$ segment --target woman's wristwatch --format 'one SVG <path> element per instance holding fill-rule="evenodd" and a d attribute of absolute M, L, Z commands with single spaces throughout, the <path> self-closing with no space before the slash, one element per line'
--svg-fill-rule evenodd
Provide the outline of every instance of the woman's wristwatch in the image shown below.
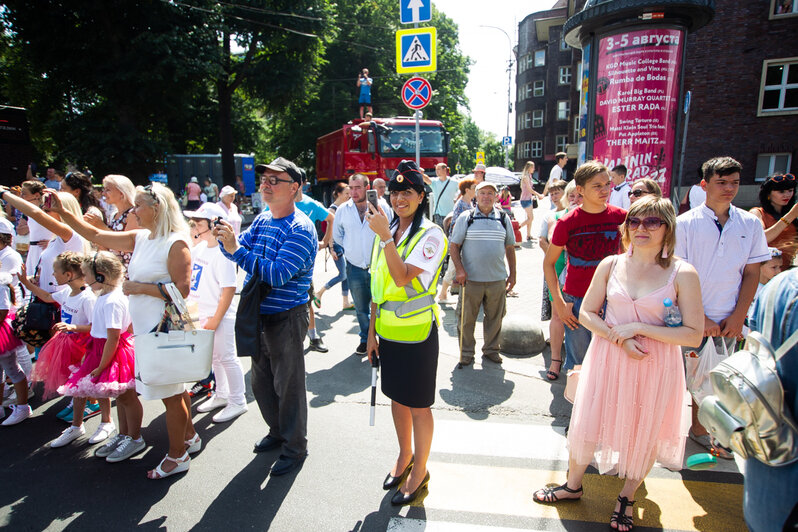
<path fill-rule="evenodd" d="M 381 249 L 384 249 L 387 245 L 388 243 L 393 242 L 393 238 L 389 238 L 384 241 L 381 240 L 379 244 Z"/>

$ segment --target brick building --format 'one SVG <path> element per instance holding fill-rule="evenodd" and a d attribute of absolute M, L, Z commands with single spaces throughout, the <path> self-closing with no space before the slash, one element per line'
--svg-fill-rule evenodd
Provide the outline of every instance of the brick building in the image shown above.
<path fill-rule="evenodd" d="M 768 174 L 796 171 L 795 159 L 798 146 L 798 49 L 794 41 L 798 30 L 798 2 L 789 0 L 752 0 L 748 2 L 716 0 L 714 18 L 707 26 L 688 36 L 683 89 L 693 91 L 684 169 L 684 185 L 695 183 L 699 164 L 714 155 L 730 155 L 740 161 L 744 167 L 741 191 L 736 202 L 741 206 L 754 206 L 760 184 Z M 562 26 L 568 17 L 582 9 L 585 0 L 560 0 L 549 10 L 530 14 L 519 24 L 516 120 L 516 147 L 515 168 L 520 170 L 528 159 L 535 162 L 542 177 L 548 176 L 556 151 L 567 151 L 572 158 L 576 155 L 575 141 L 581 50 L 568 48 L 562 39 Z M 678 169 L 680 142 L 673 157 Z M 565 168 L 573 170 L 574 160 Z"/>
<path fill-rule="evenodd" d="M 520 171 L 528 160 L 535 162 L 537 171 L 541 179 L 545 179 L 554 165 L 554 155 L 561 151 L 568 152 L 571 159 L 566 167 L 566 173 L 570 176 L 575 168 L 576 145 L 569 150 L 568 146 L 576 142 L 578 111 L 579 67 L 582 55 L 580 50 L 569 47 L 562 38 L 562 27 L 568 17 L 583 6 L 585 0 L 558 0 L 552 9 L 531 14 L 521 21 L 518 26 L 516 124 L 515 169 Z"/>

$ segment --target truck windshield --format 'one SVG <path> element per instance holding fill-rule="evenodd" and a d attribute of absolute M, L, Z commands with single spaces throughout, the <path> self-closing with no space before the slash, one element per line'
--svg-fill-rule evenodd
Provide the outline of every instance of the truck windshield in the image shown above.
<path fill-rule="evenodd" d="M 380 154 L 388 156 L 399 156 L 414 155 L 416 147 L 415 142 L 415 125 L 393 126 L 391 133 L 384 133 L 380 135 Z M 422 126 L 420 129 L 420 153 L 427 155 L 445 155 L 444 136 L 443 132 L 440 126 Z"/>

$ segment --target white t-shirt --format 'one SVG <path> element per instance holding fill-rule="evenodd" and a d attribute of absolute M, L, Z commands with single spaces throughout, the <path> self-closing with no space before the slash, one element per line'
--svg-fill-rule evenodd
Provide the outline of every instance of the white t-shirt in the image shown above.
<path fill-rule="evenodd" d="M 27 220 L 29 231 L 29 239 L 32 246 L 34 242 L 45 240 L 50 241 L 53 237 L 53 233 L 48 230 L 42 226 L 39 222 L 32 218 L 28 218 Z"/>
<path fill-rule="evenodd" d="M 92 319 L 94 306 L 97 299 L 93 292 L 87 288 L 81 291 L 75 296 L 70 295 L 72 290 L 68 285 L 64 288 L 51 294 L 52 298 L 61 306 L 61 321 L 68 324 L 77 325 L 87 325 L 91 323 Z"/>
<path fill-rule="evenodd" d="M 2 283 L 2 279 L 0 279 L 0 296 L 0 310 L 11 310 L 10 292 L 9 284 Z"/>
<path fill-rule="evenodd" d="M 558 164 L 554 164 L 556 165 L 551 169 L 549 177 L 547 184 L 551 184 L 554 180 L 562 180 L 563 173 L 563 169 Z"/>
<path fill-rule="evenodd" d="M 39 287 L 48 292 L 53 293 L 61 288 L 56 282 L 53 273 L 53 263 L 59 254 L 65 251 L 72 251 L 80 253 L 84 252 L 84 240 L 79 236 L 77 232 L 73 231 L 72 236 L 67 242 L 64 242 L 61 237 L 56 237 L 41 254 L 38 265 L 39 267 Z"/>
<path fill-rule="evenodd" d="M 424 218 L 420 229 L 427 228 L 426 232 L 422 239 L 418 242 L 410 253 L 405 261 L 406 264 L 418 267 L 423 270 L 418 276 L 418 280 L 425 288 L 429 286 L 442 260 L 445 244 L 445 238 L 442 229 L 429 220 Z M 405 240 L 412 224 L 400 238 L 399 245 Z M 396 229 L 398 229 L 398 224 L 394 229 L 394 235 Z"/>
<path fill-rule="evenodd" d="M 107 329 L 118 329 L 123 332 L 127 330 L 131 323 L 131 319 L 128 307 L 128 298 L 122 293 L 121 288 L 117 288 L 109 293 L 101 295 L 97 298 L 93 311 L 90 335 L 94 338 L 107 339 Z"/>
<path fill-rule="evenodd" d="M 690 188 L 688 197 L 689 205 L 690 209 L 697 207 L 706 201 L 706 192 L 702 189 L 700 185 L 694 185 Z"/>
<path fill-rule="evenodd" d="M 15 275 L 20 273 L 21 269 L 22 261 L 21 255 L 9 246 L 8 246 L 0 250 L 0 271 L 12 275 L 11 284 L 15 291 L 16 308 L 22 305 L 22 294 L 19 283 L 19 278 Z"/>
<path fill-rule="evenodd" d="M 716 214 L 704 204 L 677 217 L 675 254 L 695 267 L 699 275 L 704 312 L 707 317 L 718 323 L 726 318 L 733 312 L 736 305 L 742 280 L 743 271 L 746 265 L 764 262 L 771 259 L 761 221 L 755 216 L 732 205 L 729 212 L 729 218 L 720 232 Z"/>
<path fill-rule="evenodd" d="M 611 205 L 619 207 L 628 210 L 631 204 L 631 200 L 629 196 L 630 186 L 627 181 L 619 185 L 613 185 L 608 203 Z"/>
<path fill-rule="evenodd" d="M 212 317 L 216 312 L 221 296 L 222 288 L 236 287 L 236 267 L 234 263 L 223 256 L 219 246 L 209 248 L 206 241 L 202 241 L 191 249 L 192 261 L 192 272 L 189 299 L 197 301 L 200 319 Z M 232 302 L 226 313 L 224 318 L 230 318 L 236 315 L 236 304 Z"/>

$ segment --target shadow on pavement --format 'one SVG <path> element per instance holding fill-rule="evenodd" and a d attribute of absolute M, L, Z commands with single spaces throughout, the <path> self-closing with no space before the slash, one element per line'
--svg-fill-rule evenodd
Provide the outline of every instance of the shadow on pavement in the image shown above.
<path fill-rule="evenodd" d="M 323 369 L 307 375 L 306 380 L 307 390 L 314 395 L 309 402 L 309 407 L 318 408 L 335 402 L 337 396 L 344 397 L 361 392 L 371 386 L 371 367 L 368 362 L 367 358 L 353 355 L 347 357 L 329 369 Z"/>
<path fill-rule="evenodd" d="M 302 466 L 297 470 L 280 477 L 269 477 L 269 468 L 279 453 L 275 452 L 258 454 L 232 479 L 228 482 L 223 490 L 209 506 L 198 523 L 190 530 L 194 531 L 209 530 L 241 530 L 255 527 L 260 530 L 268 530 L 289 491 L 302 470 Z"/>
<path fill-rule="evenodd" d="M 484 360 L 482 369 L 477 369 L 472 365 L 458 369 L 456 365 L 450 374 L 451 389 L 443 389 L 439 390 L 440 397 L 448 404 L 461 410 L 472 419 L 485 420 L 490 414 L 490 408 L 502 403 L 511 397 L 515 385 L 513 381 L 505 379 L 505 372 L 501 366 Z"/>

